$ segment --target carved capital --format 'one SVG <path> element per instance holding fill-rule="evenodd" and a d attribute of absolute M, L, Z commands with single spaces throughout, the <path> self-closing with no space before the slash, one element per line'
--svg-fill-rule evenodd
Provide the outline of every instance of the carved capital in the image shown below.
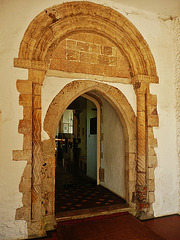
<path fill-rule="evenodd" d="M 134 86 L 134 83 L 138 82 L 145 83 L 149 83 L 147 84 L 154 83 L 159 83 L 159 78 L 156 76 L 141 75 L 137 75 L 132 78 L 132 83 Z"/>
<path fill-rule="evenodd" d="M 35 84 L 40 84 L 41 86 L 44 80 L 45 74 L 46 72 L 42 70 L 40 70 L 30 69 L 28 72 L 28 79 L 32 81 L 34 85 Z M 35 90 L 34 86 L 33 88 L 33 92 Z"/>
<path fill-rule="evenodd" d="M 149 84 L 152 83 L 157 83 L 159 82 L 158 77 L 143 75 L 137 75 L 132 78 L 132 82 L 134 89 L 136 93 L 137 94 L 141 93 L 139 94 L 145 93 L 147 92 L 149 88 Z"/>

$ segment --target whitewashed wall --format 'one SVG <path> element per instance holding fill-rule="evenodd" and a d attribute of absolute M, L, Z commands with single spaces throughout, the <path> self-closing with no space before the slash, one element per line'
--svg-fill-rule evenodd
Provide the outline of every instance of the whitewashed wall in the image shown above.
<path fill-rule="evenodd" d="M 174 48 L 175 66 L 175 78 L 176 96 L 176 121 L 177 139 L 177 148 L 179 160 L 178 175 L 179 173 L 179 197 L 180 195 L 180 17 L 178 18 L 177 18 L 173 21 L 174 37 L 174 44 L 175 44 Z M 179 198 L 179 215 L 180 213 L 180 196 Z"/>
<path fill-rule="evenodd" d="M 18 94 L 16 88 L 16 79 L 27 79 L 27 71 L 13 68 L 13 58 L 18 56 L 18 51 L 20 43 L 29 24 L 39 13 L 50 6 L 64 2 L 63 0 L 25 0 L 0 0 L 0 27 L 1 31 L 0 38 L 0 107 L 1 114 L 0 125 L 0 174 L 1 178 L 0 183 L 0 239 L 21 239 L 27 236 L 26 221 L 15 221 L 15 210 L 22 205 L 21 199 L 23 197 L 18 188 L 22 173 L 25 166 L 25 162 L 12 162 L 12 150 L 22 149 L 22 135 L 17 133 L 18 122 L 22 117 L 22 108 L 18 104 Z M 163 21 L 154 14 L 129 7 L 123 5 L 119 5 L 115 2 L 103 0 L 96 0 L 94 2 L 109 6 L 123 14 L 126 17 L 135 25 L 148 43 L 155 59 L 158 74 L 160 82 L 157 86 L 151 85 L 151 93 L 158 95 L 158 110 L 160 121 L 160 127 L 154 130 L 156 136 L 158 140 L 158 147 L 156 150 L 158 158 L 158 166 L 155 173 L 156 185 L 154 211 L 156 216 L 177 213 L 178 211 L 179 186 L 178 177 L 178 164 L 176 126 L 176 106 L 175 91 L 174 44 L 172 31 L 171 20 Z M 131 92 L 128 99 L 135 108 L 135 100 L 131 101 L 130 100 L 135 98 Z M 53 86 L 47 85 L 48 77 L 45 84 L 50 88 L 48 90 L 55 94 Z M 61 83 L 61 88 L 71 80 L 66 80 Z M 43 94 L 43 104 L 48 104 L 46 97 Z M 44 106 L 44 111 L 48 107 Z M 179 24 L 178 20 L 175 24 Z"/>
<path fill-rule="evenodd" d="M 125 182 L 125 142 L 123 130 L 123 127 L 118 116 L 116 112 L 110 104 L 102 97 L 102 126 L 103 138 L 102 147 L 103 157 L 101 160 L 101 166 L 104 170 L 104 182 L 101 182 L 101 185 L 105 187 L 118 195 L 124 199 L 126 195 Z"/>

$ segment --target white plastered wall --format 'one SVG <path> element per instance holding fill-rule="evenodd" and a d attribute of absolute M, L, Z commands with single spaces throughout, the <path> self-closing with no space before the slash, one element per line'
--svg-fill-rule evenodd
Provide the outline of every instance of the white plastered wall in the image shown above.
<path fill-rule="evenodd" d="M 178 169 L 179 173 L 179 196 L 180 194 L 180 16 L 173 21 L 174 37 L 174 44 L 175 44 L 174 48 L 175 66 L 175 78 L 176 96 L 176 121 L 177 139 L 177 148 L 179 160 L 179 165 Z M 179 215 L 180 213 L 180 196 L 179 198 Z"/>
<path fill-rule="evenodd" d="M 119 118 L 116 112 L 110 104 L 103 98 L 101 98 L 102 102 L 102 118 L 101 123 L 102 121 L 101 128 L 102 126 L 101 132 L 103 132 L 103 136 L 102 147 L 103 158 L 101 160 L 101 166 L 104 170 L 104 182 L 101 182 L 101 185 L 105 187 L 118 195 L 124 199 L 126 194 L 125 183 L 125 141 L 124 136 L 123 127 Z"/>
<path fill-rule="evenodd" d="M 159 84 L 151 84 L 150 89 L 150 93 L 157 95 L 157 103 L 159 119 L 159 127 L 154 129 L 154 133 L 158 143 L 156 150 L 158 162 L 158 166 L 155 171 L 155 202 L 153 205 L 155 216 L 169 215 L 178 212 L 179 187 L 178 184 L 178 160 L 176 138 L 176 108 L 175 85 L 174 62 L 174 53 L 173 38 L 171 20 L 165 21 L 159 19 L 157 20 L 155 15 L 153 16 L 150 15 L 145 18 L 141 16 L 136 17 L 131 15 L 131 20 L 135 25 L 148 43 L 155 60 L 157 70 L 157 74 L 159 78 Z M 151 29 L 151 31 L 145 30 L 144 25 L 147 29 Z M 143 20 L 143 25 L 140 19 Z"/>
<path fill-rule="evenodd" d="M 0 239 L 21 239 L 27 237 L 27 231 L 26 222 L 22 220 L 15 221 L 15 214 L 16 208 L 22 206 L 22 195 L 19 191 L 19 184 L 26 162 L 12 162 L 12 150 L 22 149 L 22 135 L 18 134 L 18 122 L 22 117 L 22 108 L 18 103 L 18 93 L 16 89 L 16 79 L 27 79 L 27 71 L 13 68 L 13 58 L 18 56 L 19 45 L 30 22 L 43 10 L 53 5 L 63 3 L 63 0 L 33 0 L 29 1 L 19 0 L 0 0 L 0 27 L 1 31 L 0 40 L 0 107 L 1 114 L 0 125 L 0 191 L 1 195 L 0 202 Z M 155 60 L 160 83 L 157 85 L 151 85 L 151 94 L 157 94 L 158 100 L 158 111 L 160 122 L 159 128 L 153 130 L 158 141 L 158 148 L 156 149 L 158 160 L 158 166 L 155 172 L 155 181 L 156 183 L 154 211 L 156 216 L 160 216 L 168 214 L 173 214 L 178 212 L 179 187 L 178 178 L 178 160 L 176 138 L 175 90 L 174 55 L 173 41 L 171 21 L 163 21 L 153 14 L 113 2 L 104 0 L 96 0 L 94 2 L 111 7 L 125 16 L 136 26 L 149 45 Z M 44 113 L 47 109 L 45 98 L 42 102 Z M 61 81 L 61 88 L 71 80 Z M 135 101 L 130 101 L 129 99 L 134 99 L 133 95 L 128 99 L 131 104 L 135 106 Z M 51 86 L 49 85 L 49 91 Z"/>

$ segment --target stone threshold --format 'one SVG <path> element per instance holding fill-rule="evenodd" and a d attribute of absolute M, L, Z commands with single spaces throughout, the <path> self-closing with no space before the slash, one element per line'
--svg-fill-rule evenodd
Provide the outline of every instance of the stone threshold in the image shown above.
<path fill-rule="evenodd" d="M 78 210 L 68 211 L 64 212 L 60 212 L 56 214 L 56 220 L 57 224 L 59 222 L 71 220 L 76 219 L 80 219 L 92 217 L 99 216 L 107 215 L 116 213 L 127 212 L 132 212 L 132 210 L 127 203 L 122 203 L 124 204 L 115 204 L 110 206 L 98 207 L 91 208 Z"/>

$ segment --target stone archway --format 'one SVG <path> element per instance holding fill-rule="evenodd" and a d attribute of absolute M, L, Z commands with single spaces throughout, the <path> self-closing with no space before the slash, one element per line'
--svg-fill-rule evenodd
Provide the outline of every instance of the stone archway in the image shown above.
<path fill-rule="evenodd" d="M 50 169 L 55 166 L 52 166 L 52 159 L 54 159 L 54 148 L 55 150 L 54 142 L 54 138 L 58 123 L 61 117 L 65 110 L 69 105 L 72 102 L 78 97 L 93 90 L 97 91 L 101 95 L 113 106 L 116 111 L 119 118 L 123 126 L 125 139 L 125 152 L 126 160 L 125 158 L 126 166 L 126 200 L 134 210 L 136 205 L 133 196 L 135 195 L 136 179 L 136 121 L 136 117 L 132 108 L 124 95 L 116 88 L 107 84 L 97 82 L 93 81 L 81 80 L 76 80 L 66 85 L 55 97 L 51 103 L 46 113 L 44 121 L 44 130 L 49 134 L 49 140 L 43 140 L 43 153 L 44 159 L 43 163 L 45 169 Z M 49 185 L 50 177 L 51 179 L 53 184 L 54 180 L 55 174 L 50 175 L 43 178 L 43 182 L 45 186 Z M 50 199 L 49 204 L 47 210 L 46 208 L 48 214 L 54 212 L 54 201 Z M 42 191 L 46 191 L 46 195 L 54 195 L 54 185 L 47 194 L 46 186 Z"/>
<path fill-rule="evenodd" d="M 153 127 L 158 126 L 157 103 L 156 96 L 150 94 L 149 87 L 149 83 L 158 83 L 158 79 L 154 60 L 148 45 L 142 36 L 131 22 L 130 22 L 122 15 L 110 8 L 90 2 L 69 2 L 47 9 L 38 15 L 30 24 L 25 33 L 20 46 L 18 58 L 14 58 L 14 66 L 28 69 L 28 80 L 17 80 L 17 88 L 20 93 L 19 104 L 23 106 L 23 119 L 19 121 L 18 131 L 23 135 L 23 150 L 17 150 L 13 151 L 13 160 L 27 160 L 27 164 L 22 177 L 19 189 L 23 194 L 23 207 L 16 210 L 16 219 L 26 219 L 28 226 L 29 236 L 42 236 L 45 229 L 42 217 L 45 214 L 49 222 L 52 221 L 54 210 L 52 209 L 47 213 L 42 203 L 43 184 L 42 175 L 44 174 L 42 164 L 44 151 L 41 140 L 41 86 L 49 66 L 49 61 L 58 44 L 69 35 L 79 32 L 89 32 L 97 34 L 111 41 L 122 53 L 129 65 L 131 79 L 137 98 L 137 123 L 136 127 L 137 131 L 137 146 L 136 150 L 137 166 L 137 170 L 136 191 L 134 195 L 138 212 L 140 217 L 146 218 L 153 215 L 152 203 L 154 202 L 154 169 L 157 163 L 154 147 L 157 147 L 157 142 L 154 138 Z M 121 115 L 126 113 L 121 105 L 116 109 L 116 106 L 109 96 L 109 100 L 113 107 L 117 110 L 121 108 Z M 53 195 L 48 195 L 43 197 L 47 200 L 47 207 L 49 202 L 53 202 Z M 104 97 L 113 92 L 113 87 L 104 93 Z M 128 117 L 124 124 L 128 127 Z M 48 151 L 46 157 L 52 156 Z M 91 89 L 90 85 L 86 90 Z M 52 165 L 54 160 L 51 157 Z M 125 119 L 125 114 L 121 120 Z M 129 152 L 133 156 L 134 152 Z M 99 88 L 97 84 L 95 88 Z M 50 134 L 50 130 L 46 130 Z M 75 93 L 77 88 L 74 88 Z"/>

